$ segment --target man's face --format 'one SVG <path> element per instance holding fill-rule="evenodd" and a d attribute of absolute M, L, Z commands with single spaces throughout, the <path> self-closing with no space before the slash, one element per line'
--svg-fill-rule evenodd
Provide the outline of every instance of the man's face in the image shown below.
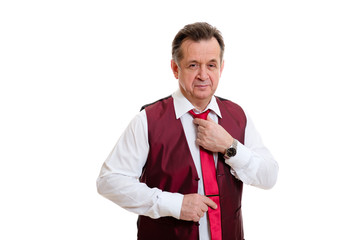
<path fill-rule="evenodd" d="M 202 40 L 199 42 L 195 42 L 191 40 L 186 40 L 182 43 L 181 48 L 183 56 L 182 60 L 179 63 L 179 67 L 172 59 L 172 68 L 174 75 L 179 81 L 180 90 L 187 99 L 195 106 L 204 103 L 208 104 L 211 98 L 216 91 L 223 68 L 223 64 L 220 59 L 220 47 L 216 39 L 214 38 L 208 40 Z"/>

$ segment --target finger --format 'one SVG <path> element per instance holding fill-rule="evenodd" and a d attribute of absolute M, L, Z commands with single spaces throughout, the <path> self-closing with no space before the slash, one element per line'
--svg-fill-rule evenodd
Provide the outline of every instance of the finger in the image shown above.
<path fill-rule="evenodd" d="M 213 209 L 217 209 L 217 204 L 209 198 L 205 196 L 204 197 L 204 202 L 205 204 Z"/>
<path fill-rule="evenodd" d="M 199 139 L 200 140 L 205 138 L 205 136 L 202 132 L 198 132 L 197 135 L 197 139 Z"/>
<path fill-rule="evenodd" d="M 196 126 L 197 125 L 199 124 L 199 120 L 201 119 L 195 118 L 194 117 L 193 122 Z"/>
<path fill-rule="evenodd" d="M 193 121 L 194 124 L 204 126 L 207 122 L 208 121 L 203 119 L 197 118 L 196 117 Z"/>
<path fill-rule="evenodd" d="M 198 137 L 195 141 L 196 144 L 200 146 L 202 146 L 202 142 Z"/>
<path fill-rule="evenodd" d="M 198 217 L 201 218 L 204 216 L 204 212 L 208 211 L 207 210 L 206 208 L 206 211 L 199 211 L 198 213 Z"/>
<path fill-rule="evenodd" d="M 198 129 L 198 133 L 202 133 L 205 132 L 206 128 L 204 126 L 200 126 L 199 124 Z"/>
<path fill-rule="evenodd" d="M 199 135 L 195 141 L 196 144 L 203 147 L 207 146 L 208 142 L 207 142 L 206 138 L 200 135 L 200 137 Z"/>
<path fill-rule="evenodd" d="M 204 202 L 201 204 L 200 209 L 202 213 L 204 213 L 208 211 L 208 205 L 205 203 L 205 200 L 203 200 Z"/>

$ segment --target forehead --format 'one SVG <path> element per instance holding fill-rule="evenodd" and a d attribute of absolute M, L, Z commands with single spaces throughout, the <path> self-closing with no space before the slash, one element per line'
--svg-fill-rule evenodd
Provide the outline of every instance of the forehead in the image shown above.
<path fill-rule="evenodd" d="M 186 60 L 203 60 L 216 59 L 220 62 L 220 50 L 221 52 L 220 46 L 217 40 L 213 37 L 212 39 L 208 40 L 201 40 L 197 42 L 194 41 L 189 39 L 184 41 L 181 46 L 181 48 L 183 55 L 183 59 Z"/>

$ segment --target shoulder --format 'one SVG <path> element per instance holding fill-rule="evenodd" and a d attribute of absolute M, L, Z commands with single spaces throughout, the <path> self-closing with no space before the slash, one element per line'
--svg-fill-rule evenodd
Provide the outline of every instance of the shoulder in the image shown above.
<path fill-rule="evenodd" d="M 239 112 L 244 113 L 244 111 L 242 107 L 236 103 L 230 100 L 217 96 L 215 96 L 215 97 L 220 108 L 225 107 L 230 110 L 241 111 Z"/>
<path fill-rule="evenodd" d="M 241 106 L 227 99 L 219 97 L 216 97 L 217 102 L 223 118 L 229 118 L 233 119 L 237 122 L 242 126 L 246 126 L 247 118 L 245 112 Z"/>
<path fill-rule="evenodd" d="M 152 103 L 144 105 L 142 108 L 146 114 L 148 122 L 155 122 L 163 118 L 172 118 L 172 117 L 176 118 L 175 115 L 173 100 L 172 96 L 168 96 L 168 97 L 163 98 L 156 101 Z"/>
<path fill-rule="evenodd" d="M 159 105 L 169 102 L 169 100 L 172 100 L 172 96 L 170 94 L 169 96 L 162 98 L 154 102 L 147 104 L 143 105 L 140 110 L 141 111 L 145 109 L 147 109 L 152 106 L 154 107 L 155 106 L 161 104 Z"/>

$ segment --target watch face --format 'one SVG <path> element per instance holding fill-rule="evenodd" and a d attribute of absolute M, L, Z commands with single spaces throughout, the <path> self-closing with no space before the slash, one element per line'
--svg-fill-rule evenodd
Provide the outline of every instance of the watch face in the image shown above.
<path fill-rule="evenodd" d="M 232 157 L 236 155 L 236 149 L 232 147 L 228 149 L 227 148 L 227 153 L 225 154 L 229 157 Z"/>

